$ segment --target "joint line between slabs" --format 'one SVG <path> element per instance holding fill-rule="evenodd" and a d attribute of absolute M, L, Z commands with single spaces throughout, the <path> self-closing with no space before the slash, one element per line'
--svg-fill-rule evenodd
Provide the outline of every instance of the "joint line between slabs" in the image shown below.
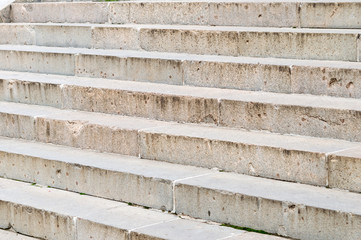
<path fill-rule="evenodd" d="M 229 239 L 233 237 L 236 237 L 244 235 L 248 233 L 249 232 L 242 232 L 242 233 L 229 236 L 222 238 L 216 239 L 219 240 L 224 240 Z"/>
<path fill-rule="evenodd" d="M 176 180 L 173 181 L 172 189 L 173 195 L 173 206 L 172 213 L 175 213 L 176 198 L 175 195 L 175 187 L 176 183 L 181 181 L 195 178 L 206 176 L 218 173 L 216 172 L 211 172 L 213 173 L 208 173 L 195 176 L 185 178 Z"/>
<path fill-rule="evenodd" d="M 160 224 L 165 223 L 166 223 L 178 220 L 179 219 L 174 219 L 170 220 L 162 221 L 159 222 L 146 225 L 138 227 L 128 230 L 129 235 L 130 237 L 130 233 L 135 231 L 136 230 L 144 228 L 149 227 Z"/>

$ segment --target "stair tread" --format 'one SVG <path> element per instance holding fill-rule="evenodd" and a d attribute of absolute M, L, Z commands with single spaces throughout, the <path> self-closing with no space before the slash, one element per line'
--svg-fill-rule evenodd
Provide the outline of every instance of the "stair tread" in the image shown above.
<path fill-rule="evenodd" d="M 356 215 L 361 215 L 361 194 L 344 191 L 336 189 L 330 189 L 302 184 L 275 180 L 232 173 L 214 171 L 202 168 L 198 168 L 174 164 L 134 158 L 120 155 L 94 152 L 87 150 L 74 149 L 74 148 L 7 138 L 0 138 L 0 151 L 53 160 L 114 171 L 125 172 L 168 180 L 175 181 L 175 185 L 184 185 L 195 186 L 199 188 L 212 189 L 223 193 L 240 194 L 253 197 L 278 201 L 290 204 L 295 204 L 348 213 Z M 52 206 L 49 202 L 47 205 Z"/>
<path fill-rule="evenodd" d="M 102 55 L 107 56 L 124 57 L 145 58 L 162 59 L 183 61 L 187 60 L 192 61 L 209 61 L 252 64 L 264 64 L 282 66 L 295 66 L 293 65 L 301 66 L 324 67 L 336 68 L 361 69 L 361 64 L 358 62 L 338 61 L 318 60 L 287 59 L 285 58 L 268 58 L 248 57 L 238 56 L 240 57 L 213 55 L 205 55 L 182 53 L 158 52 L 143 51 L 139 50 L 97 49 L 77 48 L 55 47 L 50 47 L 30 45 L 0 45 L 0 50 L 11 51 L 38 52 L 54 53 L 73 54 Z"/>
<path fill-rule="evenodd" d="M 334 109 L 342 110 L 361 111 L 361 100 L 359 99 L 312 95 L 304 94 L 293 94 L 277 93 L 258 91 L 251 91 L 228 89 L 224 89 L 201 87 L 171 85 L 156 83 L 128 81 L 104 79 L 102 78 L 92 78 L 72 76 L 18 72 L 0 71 L 0 79 L 7 80 L 17 80 L 30 82 L 45 83 L 60 85 L 77 86 L 93 88 L 119 90 L 133 92 L 150 93 L 160 95 L 184 96 L 198 98 L 218 99 L 220 101 L 224 100 L 271 104 L 281 106 L 299 106 L 304 107 Z"/>
<path fill-rule="evenodd" d="M 111 171 L 123 172 L 140 175 L 146 177 L 163 179 L 169 181 L 174 181 L 196 176 L 214 173 L 215 171 L 207 169 L 158 161 L 142 159 L 137 157 L 107 153 L 102 153 L 94 151 L 74 148 L 46 143 L 34 142 L 19 139 L 15 139 L 0 137 L 0 151 L 4 152 L 17 154 L 40 158 L 50 160 L 59 161 L 71 164 L 77 164 L 94 168 L 98 168 Z"/>
<path fill-rule="evenodd" d="M 244 231 L 227 228 L 191 220 L 180 219 L 174 215 L 153 210 L 144 209 L 113 201 L 64 191 L 60 190 L 47 188 L 40 186 L 33 186 L 29 184 L 5 179 L 0 179 L 0 199 L 14 205 L 18 205 L 46 212 L 51 212 L 57 215 L 67 216 L 71 217 L 76 225 L 76 231 L 78 235 L 87 234 L 93 234 L 86 232 L 85 224 L 92 223 L 104 225 L 110 227 L 117 228 L 127 232 L 133 232 L 137 233 L 138 229 L 144 234 L 156 237 L 165 237 L 168 239 L 222 239 L 228 237 L 245 234 Z M 159 232 L 152 231 L 152 227 L 165 227 L 172 224 L 172 231 L 167 231 Z M 20 227 L 15 225 L 14 228 Z"/>
<path fill-rule="evenodd" d="M 361 194 L 338 190 L 318 187 L 308 185 L 274 180 L 238 174 L 228 173 L 218 173 L 214 174 L 180 181 L 176 183 L 195 186 L 202 188 L 212 189 L 223 192 L 227 192 L 249 196 L 251 196 L 293 204 L 308 206 L 336 211 L 361 215 Z"/>
<path fill-rule="evenodd" d="M 266 132 L 247 131 L 240 129 L 234 129 L 201 125 L 185 124 L 152 120 L 142 118 L 123 116 L 108 114 L 59 109 L 51 107 L 7 102 L 0 102 L 0 112 L 9 114 L 29 116 L 35 118 L 40 117 L 73 122 L 82 122 L 104 126 L 115 127 L 122 129 L 134 130 L 162 134 L 170 134 L 180 136 L 185 136 L 195 138 L 205 138 L 213 140 L 217 140 L 231 142 L 242 142 L 252 145 L 269 146 L 277 148 L 282 148 L 303 151 L 327 153 L 331 153 L 342 150 L 359 147 L 361 143 L 334 139 L 321 138 L 293 135 L 283 135 Z"/>

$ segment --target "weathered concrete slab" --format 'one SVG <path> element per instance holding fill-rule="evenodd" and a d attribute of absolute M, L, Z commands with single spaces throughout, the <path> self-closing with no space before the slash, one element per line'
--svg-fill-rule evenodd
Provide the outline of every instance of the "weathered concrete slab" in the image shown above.
<path fill-rule="evenodd" d="M 275 134 L 190 125 L 171 123 L 128 117 L 57 109 L 39 106 L 0 102 L 0 107 L 4 123 L 9 123 L 0 130 L 3 136 L 23 138 L 82 148 L 86 148 L 135 156 L 139 154 L 143 158 L 165 161 L 182 164 L 211 168 L 215 167 L 229 171 L 253 175 L 326 186 L 328 181 L 327 172 L 327 154 L 359 146 L 359 144 L 345 141 L 296 136 L 284 136 Z"/>
<path fill-rule="evenodd" d="M 350 141 L 361 141 L 361 138 L 358 133 L 360 131 L 361 101 L 358 99 L 353 99 L 335 98 L 319 96 L 310 96 L 306 99 L 303 95 L 285 95 L 273 93 L 264 94 L 260 93 L 251 92 L 245 95 L 237 94 L 220 100 L 220 125 L 230 127 L 238 127 L 251 130 L 262 130 L 284 134 L 294 134 L 318 137 L 333 138 L 342 139 Z"/>
<path fill-rule="evenodd" d="M 66 190 L 89 194 L 90 195 L 121 201 L 164 210 L 173 211 L 173 185 L 176 181 L 188 178 L 214 173 L 215 171 L 187 166 L 177 165 L 156 161 L 144 160 L 134 157 L 88 151 L 56 145 L 23 141 L 18 139 L 0 138 L 0 176 L 29 182 L 35 182 L 44 185 Z"/>
<path fill-rule="evenodd" d="M 298 27 L 321 28 L 361 28 L 361 23 L 358 17 L 360 11 L 361 5 L 359 1 L 341 1 L 331 0 L 326 2 L 322 1 L 311 1 L 307 0 L 291 1 L 271 1 L 267 0 L 257 1 L 202 1 L 170 1 L 166 2 L 152 1 L 138 1 L 102 3 L 93 3 L 89 2 L 83 3 L 68 3 L 56 2 L 52 3 L 50 0 L 41 4 L 35 3 L 18 3 L 12 4 L 12 22 L 53 22 L 104 23 L 123 24 L 127 23 L 148 24 L 179 24 L 202 25 L 227 25 L 251 27 Z"/>
<path fill-rule="evenodd" d="M 358 78 L 361 73 L 361 68 L 360 64 L 353 62 L 302 60 L 263 58 L 235 57 L 168 53 L 150 52 L 145 53 L 141 51 L 64 48 L 54 48 L 31 46 L 0 45 L 0 52 L 3 56 L 0 60 L 1 70 L 12 71 L 49 73 L 67 75 L 75 75 L 85 77 L 94 77 L 123 80 L 153 82 L 180 85 L 187 85 L 222 88 L 233 88 L 237 89 L 289 93 L 305 93 L 319 95 L 327 95 L 341 97 L 361 98 L 360 82 Z M 133 69 L 144 69 L 141 71 L 133 71 Z"/>
<path fill-rule="evenodd" d="M 245 226 L 299 239 L 358 239 L 361 233 L 361 215 L 360 194 L 351 193 L 304 185 L 226 173 L 220 173 L 216 174 L 182 181 L 176 184 L 176 212 L 188 214 L 199 218 Z"/>
<path fill-rule="evenodd" d="M 326 186 L 328 181 L 328 170 L 327 154 L 336 151 L 356 147 L 360 144 L 336 140 L 289 136 L 285 136 L 265 133 L 207 127 L 183 125 L 174 125 L 174 126 L 141 131 L 140 146 L 140 156 L 143 158 L 165 161 L 182 164 L 211 168 L 215 167 L 228 171 L 252 175 L 305 183 Z"/>
<path fill-rule="evenodd" d="M 32 186 L 26 183 L 15 182 L 10 180 L 0 179 L 0 203 L 1 217 L 8 213 L 13 213 L 9 219 L 2 219 L 2 223 L 11 223 L 14 228 L 21 233 L 48 239 L 106 239 L 113 240 L 128 239 L 129 235 L 136 237 L 138 233 L 142 235 L 140 239 L 153 239 L 165 236 L 163 232 L 158 231 L 154 234 L 156 230 L 168 223 L 172 228 L 172 235 L 166 239 L 178 239 L 188 231 L 194 234 L 191 239 L 198 239 L 203 236 L 209 236 L 209 239 L 221 239 L 239 235 L 244 233 L 244 231 L 237 230 L 199 222 L 192 220 L 182 220 L 171 214 L 129 206 L 125 204 L 104 199 L 96 198 L 39 186 Z"/>
<path fill-rule="evenodd" d="M 9 72 L 0 72 L 1 83 L 0 100 L 34 104 L 42 104 L 62 108 L 142 117 L 154 119 L 171 121 L 214 124 L 222 126 L 255 130 L 265 130 L 270 132 L 296 134 L 309 136 L 337 138 L 352 141 L 360 141 L 358 134 L 359 122 L 358 115 L 361 110 L 359 99 L 332 98 L 324 96 L 294 95 L 274 93 L 240 91 L 224 89 L 205 88 L 186 86 L 173 86 L 161 84 L 120 81 L 48 75 L 30 74 L 17 75 Z"/>
<path fill-rule="evenodd" d="M 330 187 L 345 189 L 346 185 L 348 190 L 359 192 L 361 192 L 361 176 L 360 172 L 361 166 L 361 148 L 356 148 L 354 149 L 346 150 L 334 153 L 329 156 L 329 166 L 330 170 L 329 179 L 329 183 Z"/>
<path fill-rule="evenodd" d="M 82 3 L 78 2 L 74 2 L 70 4 L 65 2 L 56 2 L 54 3 L 18 3 L 12 4 L 11 15 L 11 22 L 30 22 L 45 23 L 49 22 L 60 23 L 66 22 L 71 23 L 84 23 L 88 22 L 97 23 L 104 23 L 108 21 L 108 3 L 96 3 L 86 2 Z"/>
<path fill-rule="evenodd" d="M 158 25 L 142 24 L 105 25 L 101 24 L 24 24 L 28 28 L 32 28 L 32 33 L 36 39 L 35 44 L 43 46 L 64 47 L 79 47 L 111 49 L 143 50 L 150 51 L 221 55 L 255 57 L 269 57 L 299 59 L 332 60 L 347 61 L 358 61 L 358 54 L 357 41 L 361 30 L 341 29 L 310 29 L 243 27 L 217 26 Z M 8 24 L 1 31 L 13 31 L 8 29 Z M 82 37 L 74 38 L 75 34 Z M 4 40 L 1 44 L 7 43 L 6 39 Z M 54 35 L 60 36 L 54 39 Z M 17 41 L 26 41 L 26 39 Z"/>
<path fill-rule="evenodd" d="M 141 129 L 171 125 L 171 123 L 142 119 L 96 113 L 82 112 L 61 110 L 53 108 L 40 106 L 18 104 L 1 102 L 0 107 L 1 117 L 5 120 L 1 120 L 7 124 L 1 125 L 1 132 L 2 136 L 23 138 L 52 143 L 76 147 L 123 154 L 128 155 L 138 156 L 139 152 L 138 143 L 138 131 Z"/>
<path fill-rule="evenodd" d="M 361 12 L 361 3 L 358 1 L 330 1 L 324 2 L 318 1 L 314 3 L 312 2 L 305 2 L 301 3 L 300 8 L 300 27 L 309 28 L 361 28 L 361 21 L 359 17 L 359 13 Z"/>

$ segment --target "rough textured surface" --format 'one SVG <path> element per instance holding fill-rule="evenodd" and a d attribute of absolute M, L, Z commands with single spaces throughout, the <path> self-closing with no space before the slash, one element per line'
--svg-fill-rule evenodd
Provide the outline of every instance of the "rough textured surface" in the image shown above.
<path fill-rule="evenodd" d="M 164 122 L 130 117 L 56 109 L 48 107 L 1 102 L 0 107 L 1 116 L 8 125 L 0 129 L 2 136 L 22 138 L 76 147 L 136 156 L 140 155 L 144 158 L 209 168 L 217 167 L 224 170 L 253 175 L 326 186 L 328 181 L 327 172 L 327 154 L 360 146 L 361 144 L 336 140 L 296 136 L 284 136 L 276 134 L 257 132 L 249 132 L 242 130 L 223 129 L 215 127 L 198 126 Z"/>
<path fill-rule="evenodd" d="M 352 191 L 361 192 L 361 148 L 352 149 L 338 152 L 337 152 L 329 156 L 329 166 L 330 170 L 329 179 L 329 183 L 330 187 L 345 189 L 345 186 L 347 186 L 347 189 Z"/>
<path fill-rule="evenodd" d="M 9 23 L 11 21 L 10 16 L 10 8 L 9 6 L 4 8 L 3 9 L 1 5 L 0 7 L 0 23 Z"/>
<path fill-rule="evenodd" d="M 359 28 L 361 23 L 358 17 L 361 4 L 357 1 L 336 1 L 332 0 L 327 2 L 302 0 L 298 1 L 271 1 L 267 0 L 250 2 L 246 1 L 199 1 L 195 2 L 191 1 L 173 2 L 141 1 L 101 3 L 65 3 L 44 3 L 40 4 L 20 3 L 12 4 L 12 21 L 17 22 L 75 22 L 108 23 L 168 24 L 218 25 L 225 25 L 271 27 L 307 27 L 330 28 Z M 79 17 L 84 10 L 89 14 Z M 31 0 L 25 0 L 22 2 L 31 2 Z M 56 8 L 57 11 L 52 11 Z"/>
<path fill-rule="evenodd" d="M 168 127 L 160 128 L 141 131 L 140 140 L 140 156 L 145 158 L 177 163 L 211 168 L 216 167 L 228 171 L 291 181 L 293 181 L 326 186 L 328 181 L 327 172 L 327 159 L 326 155 L 335 151 L 357 147 L 360 143 L 353 143 L 336 140 L 332 140 L 286 136 L 256 132 L 251 132 L 205 127 L 199 127 L 184 125 L 175 125 Z"/>
<path fill-rule="evenodd" d="M 333 102 L 328 107 L 317 109 L 314 107 L 307 107 L 299 106 L 296 102 L 297 97 L 304 104 L 307 100 L 303 101 L 297 96 L 293 98 L 287 96 L 282 100 L 279 94 L 273 102 L 266 103 L 266 96 L 260 96 L 260 98 L 265 97 L 265 102 L 262 103 L 251 97 L 244 101 L 240 100 L 244 97 L 240 95 L 232 99 L 221 100 L 220 109 L 220 126 L 237 127 L 252 130 L 262 130 L 284 134 L 290 134 L 307 135 L 316 137 L 335 138 L 351 141 L 361 141 L 361 136 L 357 133 L 361 131 L 360 119 L 361 113 L 359 107 L 361 102 L 357 100 L 353 103 L 357 110 L 348 110 L 345 105 L 336 110 L 331 108 L 338 105 L 338 100 L 342 101 L 345 99 L 329 99 Z M 328 100 L 319 96 L 315 101 L 322 104 Z"/>
<path fill-rule="evenodd" d="M 214 173 L 214 171 L 186 166 L 182 166 L 154 161 L 144 160 L 133 157 L 124 156 L 87 151 L 53 145 L 29 142 L 4 138 L 0 138 L 0 176 L 30 182 L 35 182 L 44 185 L 84 193 L 90 194 L 95 196 L 107 198 L 170 211 L 173 211 L 173 183 L 178 180 Z"/>
<path fill-rule="evenodd" d="M 170 123 L 141 119 L 95 113 L 70 111 L 60 110 L 48 107 L 41 107 L 33 105 L 19 105 L 11 103 L 1 102 L 0 105 L 2 122 L 9 121 L 7 125 L 1 127 L 0 132 L 2 136 L 11 137 L 18 137 L 40 141 L 76 147 L 136 156 L 139 154 L 138 143 L 138 130 L 155 127 L 171 125 Z"/>
<path fill-rule="evenodd" d="M 125 204 L 111 201 L 43 187 L 38 185 L 32 186 L 29 184 L 0 179 L 0 205 L 1 217 L 5 214 L 11 213 L 11 217 L 7 219 L 2 219 L 1 224 L 11 223 L 14 229 L 24 234 L 29 234 L 47 239 L 72 239 L 76 240 L 85 239 L 107 239 L 111 240 L 128 239 L 129 234 L 141 233 L 143 235 L 141 239 L 156 239 L 153 237 L 165 237 L 166 232 L 154 231 L 168 224 L 173 227 L 172 236 L 168 239 L 179 239 L 180 234 L 193 233 L 190 239 L 199 239 L 199 237 L 208 236 L 208 239 L 221 239 L 242 234 L 244 231 L 237 230 L 199 222 L 187 220 L 182 220 L 171 214 L 129 206 Z"/>
<path fill-rule="evenodd" d="M 359 240 L 361 235 L 360 142 L 361 93 L 360 78 L 361 35 L 359 14 L 361 7 L 361 0 L 297 0 L 213 0 L 90 2 L 52 2 L 22 3 L 36 0 L 20 0 L 0 13 L 0 116 L 0 176 L 28 182 L 23 183 L 0 179 L 0 228 L 43 239 L 60 240 L 122 239 L 126 240 L 197 239 L 283 239 L 279 237 L 240 231 L 205 221 L 212 221 L 257 229 L 302 240 Z M 182 214 L 182 219 L 165 211 Z M 145 206 L 134 208 L 125 203 Z M 47 188 L 29 182 L 43 183 Z M 144 210 L 150 206 L 159 210 Z M 191 217 L 203 219 L 194 222 Z"/>
<path fill-rule="evenodd" d="M 30 28 L 35 40 L 35 44 L 42 46 L 69 47 L 139 50 L 183 53 L 259 57 L 271 57 L 282 58 L 351 61 L 358 61 L 358 54 L 357 41 L 360 31 L 356 30 L 340 30 L 277 28 L 267 28 L 216 26 L 157 25 L 127 24 L 120 25 L 57 24 L 25 24 L 25 28 Z M 7 28 L 2 28 L 5 34 Z M 74 35 L 81 36 L 74 39 Z M 17 41 L 25 41 L 25 38 Z M 7 43 L 1 40 L 1 44 Z"/>
<path fill-rule="evenodd" d="M 37 4 L 25 3 L 13 4 L 12 7 L 11 22 L 44 22 L 42 23 L 51 22 L 59 23 L 64 22 L 83 23 L 87 22 L 100 23 L 104 23 L 108 21 L 107 4 L 101 3 L 71 3 L 70 8 L 68 3 L 60 3 L 47 3 Z M 85 12 L 87 14 L 80 14 Z"/>
<path fill-rule="evenodd" d="M 250 227 L 256 229 L 263 229 L 270 232 L 301 239 L 357 239 L 361 232 L 361 216 L 360 195 L 356 194 L 308 186 L 299 184 L 295 187 L 295 184 L 241 175 L 222 173 L 181 181 L 176 184 L 176 213 L 183 213 L 205 219 Z"/>
<path fill-rule="evenodd" d="M 84 49 L 76 48 L 55 48 L 31 46 L 0 45 L 0 53 L 5 58 L 0 58 L 1 70 L 12 71 L 21 71 L 68 75 L 75 75 L 80 76 L 145 82 L 152 82 L 179 85 L 188 85 L 219 88 L 230 88 L 248 90 L 288 93 L 302 93 L 352 98 L 360 98 L 361 90 L 358 79 L 361 68 L 359 63 L 348 62 L 263 58 L 236 57 L 169 53 L 149 52 L 122 50 Z M 132 69 L 142 69 L 142 71 L 132 71 Z"/>
<path fill-rule="evenodd" d="M 301 27 L 311 28 L 315 27 L 316 28 L 361 28 L 361 21 L 358 16 L 361 10 L 361 6 L 360 2 L 354 1 L 345 2 L 341 1 L 332 1 L 334 2 L 316 3 L 302 3 L 300 10 L 300 23 Z"/>

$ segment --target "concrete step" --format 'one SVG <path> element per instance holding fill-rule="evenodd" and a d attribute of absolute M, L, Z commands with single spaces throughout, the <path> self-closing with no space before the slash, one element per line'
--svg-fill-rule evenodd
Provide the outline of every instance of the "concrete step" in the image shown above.
<path fill-rule="evenodd" d="M 213 174 L 219 171 L 199 168 L 156 161 L 146 160 L 135 157 L 105 153 L 101 153 L 56 145 L 0 137 L 0 176 L 6 178 L 14 179 L 32 183 L 36 183 L 57 188 L 95 196 L 139 205 L 174 212 L 174 187 L 175 183 L 181 180 L 208 174 Z"/>
<path fill-rule="evenodd" d="M 9 231 L 4 230 L 0 230 L 0 239 L 7 240 L 37 240 L 37 238 L 30 237 L 16 233 Z"/>
<path fill-rule="evenodd" d="M 26 73 L 0 72 L 0 101 L 7 101 L 50 106 L 59 108 L 133 116 L 161 120 L 194 123 L 202 123 L 227 127 L 267 131 L 277 133 L 342 139 L 352 141 L 361 141 L 361 137 L 358 133 L 361 129 L 361 100 L 320 96 L 241 91 L 239 90 L 221 89 L 136 82 L 67 76 Z"/>
<path fill-rule="evenodd" d="M 328 239 L 343 240 L 357 240 L 360 235 L 361 215 L 360 194 L 346 192 L 335 190 L 228 173 L 217 173 L 209 175 L 196 177 L 175 182 L 175 210 L 177 214 L 185 214 L 224 223 L 258 229 L 299 239 L 307 239 L 324 240 Z M 0 195 L 1 226 L 6 227 L 10 226 L 18 232 L 33 236 L 54 239 L 74 239 L 74 231 L 79 239 L 105 239 L 103 235 L 108 234 L 107 240 L 115 236 L 120 240 L 122 235 L 144 234 L 153 235 L 153 238 L 134 238 L 138 239 L 154 239 L 154 237 L 170 239 L 225 239 L 229 236 L 238 235 L 236 239 L 242 239 L 244 232 L 236 230 L 178 218 L 174 215 L 129 206 L 125 204 L 104 199 L 73 193 L 5 179 L 0 179 Z M 271 235 L 264 239 L 272 239 Z"/>
<path fill-rule="evenodd" d="M 351 61 L 355 62 L 360 60 L 360 37 L 361 29 L 313 29 L 242 27 L 218 26 L 154 25 L 128 24 L 119 25 L 89 24 L 59 24 L 50 23 L 46 24 L 1 24 L 0 33 L 10 39 L 2 38 L 0 44 L 30 44 L 57 47 L 77 47 L 107 49 L 118 49 L 201 54 L 258 57 L 267 57 L 299 59 Z M 13 41 L 15 33 L 17 43 Z"/>
<path fill-rule="evenodd" d="M 323 186 L 343 188 L 349 190 L 359 191 L 360 178 L 347 179 L 348 173 L 354 169 L 342 169 L 345 164 L 357 166 L 358 162 L 347 164 L 349 158 L 344 157 L 348 150 L 356 150 L 360 147 L 360 143 L 331 139 L 281 135 L 263 132 L 251 132 L 224 128 L 166 122 L 129 117 L 67 110 L 61 110 L 49 107 L 30 105 L 15 103 L 0 102 L 0 136 L 19 138 L 76 147 L 135 156 L 147 159 L 206 168 L 216 168 L 226 171 Z M 337 155 L 340 151 L 345 151 L 343 155 Z"/>
<path fill-rule="evenodd" d="M 64 22 L 83 23 L 87 22 L 96 23 L 108 23 L 119 24 L 129 23 L 146 24 L 150 23 L 155 24 L 180 24 L 203 25 L 227 25 L 251 27 L 290 27 L 335 28 L 361 28 L 361 22 L 359 18 L 359 14 L 361 10 L 361 5 L 360 1 L 345 1 L 341 0 L 315 1 L 304 0 L 294 1 L 272 1 L 268 0 L 256 1 L 239 0 L 235 1 L 216 1 L 208 0 L 206 1 L 127 1 L 105 3 L 60 3 L 24 4 L 20 3 L 12 5 L 11 13 L 13 22 Z"/>
<path fill-rule="evenodd" d="M 214 221 L 221 221 L 232 224 L 245 225 L 250 227 L 280 234 L 298 239 L 313 239 L 321 240 L 332 239 L 347 240 L 358 239 L 361 235 L 361 195 L 359 194 L 297 184 L 228 173 L 215 174 L 181 181 L 176 184 L 175 192 L 177 213 L 187 214 L 204 219 L 210 219 Z"/>
<path fill-rule="evenodd" d="M 10 226 L 18 232 L 43 239 L 62 240 L 66 239 L 73 240 L 93 239 L 122 240 L 132 239 L 136 240 L 167 239 L 227 239 L 231 236 L 241 240 L 254 239 L 261 240 L 270 239 L 279 240 L 284 239 L 268 235 L 266 236 L 220 226 L 199 221 L 182 219 L 172 214 L 127 205 L 127 204 L 59 190 L 4 179 L 0 179 L 0 208 L 1 216 L 0 225 L 5 228 Z"/>
<path fill-rule="evenodd" d="M 189 54 L 151 52 L 122 50 L 85 49 L 81 48 L 62 48 L 31 46 L 0 45 L 0 70 L 68 75 L 75 75 L 81 77 L 92 77 L 138 81 L 142 81 L 180 85 L 187 85 L 222 88 L 231 88 L 245 90 L 290 93 L 301 93 L 342 97 L 361 98 L 361 87 L 359 79 L 361 72 L 361 64 L 353 62 L 281 59 L 199 55 Z M 142 69 L 142 71 L 134 71 L 134 69 Z"/>

